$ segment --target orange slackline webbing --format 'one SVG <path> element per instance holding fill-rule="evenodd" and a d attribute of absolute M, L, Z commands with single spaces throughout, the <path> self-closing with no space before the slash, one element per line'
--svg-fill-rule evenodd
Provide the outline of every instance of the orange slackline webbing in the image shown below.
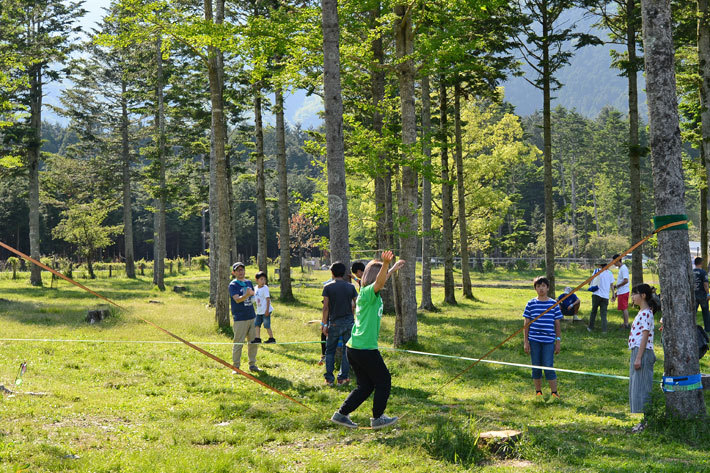
<path fill-rule="evenodd" d="M 441 386 L 436 392 L 439 392 L 448 385 L 470 370 L 480 362 L 485 359 L 504 344 L 516 336 L 527 327 L 554 308 L 581 288 L 593 280 L 597 273 L 595 273 L 586 280 L 573 289 L 570 293 L 561 298 L 546 310 L 535 318 L 529 321 L 526 319 L 524 326 L 513 333 L 466 368 Z M 668 228 L 679 225 L 687 224 L 689 220 L 684 220 L 669 223 L 658 228 L 614 259 L 602 268 L 601 272 L 606 270 L 649 239 L 657 233 Z"/>
<path fill-rule="evenodd" d="M 136 314 L 137 318 L 176 339 L 217 362 L 264 387 L 297 404 L 314 412 L 316 411 L 288 395 L 269 385 L 248 373 L 236 367 L 215 355 L 197 346 L 173 333 L 146 319 Z M 34 264 L 75 285 L 83 289 L 120 309 L 126 309 L 103 295 L 99 294 L 44 264 L 13 248 L 0 241 L 0 246 Z"/>

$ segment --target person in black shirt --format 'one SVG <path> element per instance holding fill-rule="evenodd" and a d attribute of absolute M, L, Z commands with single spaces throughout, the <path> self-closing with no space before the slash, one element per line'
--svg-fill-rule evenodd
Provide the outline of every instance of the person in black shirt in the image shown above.
<path fill-rule="evenodd" d="M 694 278 L 695 313 L 696 312 L 699 305 L 701 307 L 704 327 L 706 332 L 710 332 L 710 312 L 708 304 L 708 277 L 706 272 L 702 267 L 703 259 L 697 256 L 694 261 L 695 267 L 693 270 Z"/>
<path fill-rule="evenodd" d="M 354 314 L 355 302 L 358 295 L 354 285 L 344 280 L 346 266 L 340 262 L 332 263 L 330 268 L 333 280 L 324 286 L 322 294 L 323 298 L 323 308 L 321 325 L 322 331 L 326 336 L 326 346 L 325 359 L 326 369 L 324 376 L 326 384 L 333 386 L 335 379 L 333 374 L 335 359 L 335 354 L 339 339 L 343 340 L 343 347 L 349 339 L 354 321 Z M 337 381 L 340 386 L 349 383 L 349 364 L 343 348 L 343 353 L 340 370 Z"/>

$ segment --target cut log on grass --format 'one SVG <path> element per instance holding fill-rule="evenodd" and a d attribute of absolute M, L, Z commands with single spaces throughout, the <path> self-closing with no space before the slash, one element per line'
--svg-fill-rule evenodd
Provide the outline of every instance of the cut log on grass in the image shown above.
<path fill-rule="evenodd" d="M 522 436 L 522 432 L 515 430 L 502 430 L 500 431 L 492 431 L 484 432 L 479 435 L 479 445 L 487 447 L 491 451 L 495 453 L 504 448 L 513 446 Z"/>
<path fill-rule="evenodd" d="M 187 291 L 187 288 L 184 286 L 173 286 L 173 292 L 178 293 L 178 294 L 183 292 Z"/>
<path fill-rule="evenodd" d="M 109 316 L 110 312 L 108 308 L 100 308 L 98 309 L 88 310 L 86 318 L 86 322 L 92 324 L 100 322 Z"/>

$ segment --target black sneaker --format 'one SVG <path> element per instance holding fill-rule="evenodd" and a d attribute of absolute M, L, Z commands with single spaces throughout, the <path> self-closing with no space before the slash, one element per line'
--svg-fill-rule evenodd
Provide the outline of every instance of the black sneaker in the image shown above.
<path fill-rule="evenodd" d="M 257 344 L 255 343 L 260 343 L 262 342 L 261 338 L 257 338 L 259 337 L 256 338 L 249 343 Z"/>
<path fill-rule="evenodd" d="M 263 343 L 270 344 L 276 343 L 276 342 L 275 338 L 271 337 L 265 342 Z"/>
<path fill-rule="evenodd" d="M 262 372 L 263 370 L 258 367 L 259 366 L 253 365 L 249 367 L 249 370 L 253 372 Z"/>

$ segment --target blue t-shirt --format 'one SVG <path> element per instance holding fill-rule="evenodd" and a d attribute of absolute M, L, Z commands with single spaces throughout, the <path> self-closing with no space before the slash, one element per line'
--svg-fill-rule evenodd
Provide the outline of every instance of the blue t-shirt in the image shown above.
<path fill-rule="evenodd" d="M 576 295 L 577 294 L 571 294 L 565 300 L 561 301 L 559 306 L 560 306 L 563 312 L 568 311 L 571 306 L 579 299 Z M 562 294 L 558 299 L 558 300 L 563 298 L 562 297 L 566 296 L 566 294 Z"/>
<path fill-rule="evenodd" d="M 562 319 L 563 317 L 558 304 L 554 309 L 549 311 L 530 325 L 528 335 L 529 340 L 545 343 L 551 343 L 555 342 L 556 336 L 555 328 L 554 324 L 555 320 Z M 528 319 L 534 319 L 557 302 L 551 298 L 545 301 L 540 301 L 536 298 L 532 298 L 527 304 L 524 311 L 523 316 Z"/>
<path fill-rule="evenodd" d="M 250 297 L 239 303 L 235 301 L 233 296 L 241 297 L 246 294 L 248 288 L 254 289 L 251 281 L 247 280 L 242 281 L 235 279 L 229 284 L 229 292 L 231 304 L 231 310 L 234 321 L 252 320 L 256 316 L 254 308 L 255 299 L 254 296 Z"/>

